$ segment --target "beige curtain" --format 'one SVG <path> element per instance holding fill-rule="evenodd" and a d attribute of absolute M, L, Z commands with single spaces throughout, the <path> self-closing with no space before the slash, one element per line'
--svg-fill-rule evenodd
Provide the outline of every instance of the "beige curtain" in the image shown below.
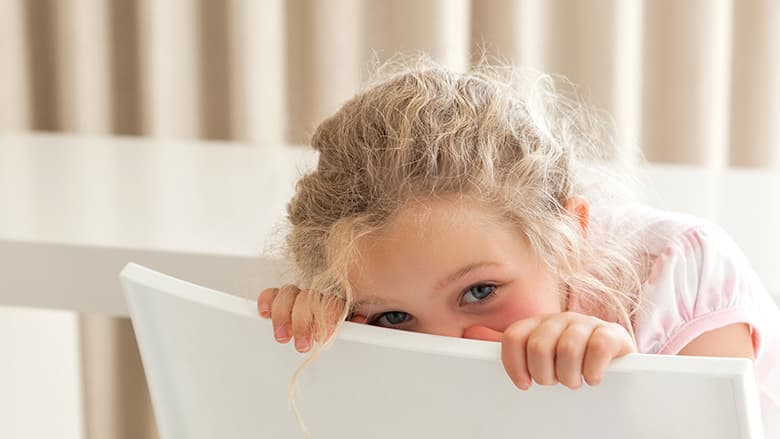
<path fill-rule="evenodd" d="M 567 76 L 590 101 L 613 115 L 619 144 L 640 144 L 649 160 L 737 166 L 780 167 L 780 3 L 772 0 L 483 0 L 225 0 L 0 0 L 0 132 L 35 130 L 141 135 L 158 137 L 233 139 L 258 143 L 304 142 L 316 123 L 351 95 L 367 72 L 373 56 L 384 60 L 398 51 L 424 51 L 454 69 L 467 70 L 478 48 L 509 62 Z M 82 329 L 88 438 L 139 438 L 156 436 L 131 327 L 126 320 L 84 315 Z"/>

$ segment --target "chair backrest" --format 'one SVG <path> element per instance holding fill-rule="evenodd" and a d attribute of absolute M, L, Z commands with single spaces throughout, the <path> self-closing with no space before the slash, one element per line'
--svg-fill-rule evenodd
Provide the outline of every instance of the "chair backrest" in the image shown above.
<path fill-rule="evenodd" d="M 513 387 L 500 364 L 500 346 L 496 343 L 441 337 L 346 323 L 333 344 L 308 366 L 298 382 L 298 404 L 313 438 L 397 438 L 400 434 L 413 437 L 482 438 L 560 438 L 583 437 L 618 438 L 755 439 L 762 438 L 758 397 L 749 360 L 631 355 L 613 362 L 600 385 L 572 391 L 560 386 L 548 387 L 535 386 L 526 393 Z M 288 384 L 293 372 L 304 358 L 289 346 L 278 345 L 273 339 L 270 321 L 257 317 L 254 302 L 187 283 L 131 263 L 122 272 L 121 277 L 148 380 L 162 439 L 235 438 L 288 438 L 304 436 L 288 406 Z"/>

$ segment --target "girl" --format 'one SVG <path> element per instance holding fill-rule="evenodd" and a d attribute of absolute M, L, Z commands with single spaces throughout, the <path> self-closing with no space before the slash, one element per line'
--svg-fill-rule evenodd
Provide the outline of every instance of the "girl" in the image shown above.
<path fill-rule="evenodd" d="M 780 312 L 737 247 L 718 227 L 695 218 L 623 202 L 614 195 L 619 181 L 596 163 L 605 159 L 604 146 L 587 133 L 594 127 L 583 110 L 554 95 L 547 79 L 523 84 L 485 70 L 460 75 L 436 66 L 423 66 L 392 75 L 360 92 L 317 128 L 310 143 L 319 153 L 318 168 L 301 179 L 287 210 L 291 227 L 287 243 L 301 275 L 296 284 L 264 290 L 258 299 L 259 314 L 273 319 L 276 339 L 283 344 L 291 340 L 302 353 L 329 340 L 338 322 L 346 320 L 419 332 L 500 342 L 505 371 L 519 389 L 560 383 L 570 388 L 598 384 L 611 360 L 631 352 L 677 355 L 746 357 L 754 361 L 767 433 L 780 416 Z"/>

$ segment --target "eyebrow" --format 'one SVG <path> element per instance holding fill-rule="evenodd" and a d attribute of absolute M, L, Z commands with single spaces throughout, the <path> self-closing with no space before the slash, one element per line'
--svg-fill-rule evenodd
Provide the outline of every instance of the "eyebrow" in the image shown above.
<path fill-rule="evenodd" d="M 381 298 L 377 296 L 370 296 L 355 302 L 352 305 L 353 310 L 359 307 L 367 306 L 368 305 L 372 305 L 387 306 L 388 302 Z"/>
<path fill-rule="evenodd" d="M 465 276 L 471 272 L 487 266 L 496 266 L 501 265 L 496 262 L 484 261 L 471 263 L 461 268 L 437 283 L 434 288 L 437 290 L 441 290 Z M 381 298 L 376 296 L 370 296 L 358 301 L 353 304 L 353 307 L 356 307 L 368 305 L 387 305 L 387 302 Z"/>
<path fill-rule="evenodd" d="M 444 289 L 444 288 L 460 279 L 476 269 L 482 268 L 488 266 L 495 266 L 500 265 L 495 262 L 483 261 L 468 264 L 442 280 L 434 286 L 438 290 Z"/>

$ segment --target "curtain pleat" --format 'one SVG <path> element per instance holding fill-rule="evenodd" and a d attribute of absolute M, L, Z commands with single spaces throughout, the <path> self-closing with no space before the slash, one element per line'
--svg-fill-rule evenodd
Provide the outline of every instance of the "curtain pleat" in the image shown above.
<path fill-rule="evenodd" d="M 59 95 L 58 99 L 60 119 L 59 124 L 64 131 L 103 134 L 110 132 L 111 126 L 111 105 L 108 34 L 107 5 L 106 0 L 61 0 L 56 3 L 55 11 L 57 47 L 55 51 L 57 67 L 59 75 L 57 79 Z"/>
<path fill-rule="evenodd" d="M 469 60 L 470 2 L 466 0 L 431 0 L 422 2 L 414 0 L 400 0 L 392 2 L 381 0 L 369 0 L 364 2 L 365 10 L 362 19 L 362 44 L 360 48 L 363 53 L 360 61 L 362 67 L 375 55 L 380 63 L 398 52 L 413 53 L 423 52 L 452 69 L 463 72 L 468 68 Z"/>
<path fill-rule="evenodd" d="M 199 0 L 197 11 L 197 34 L 199 38 L 199 67 L 202 77 L 199 82 L 202 101 L 200 105 L 200 136 L 204 138 L 217 139 L 233 139 L 233 127 L 231 123 L 233 106 L 231 102 L 234 96 L 231 92 L 233 77 L 231 70 L 235 64 L 231 61 L 232 54 L 229 49 L 230 41 L 229 27 L 230 3 L 226 2 L 216 2 L 209 0 Z"/>
<path fill-rule="evenodd" d="M 58 4 L 55 0 L 23 1 L 24 8 L 25 34 L 17 37 L 26 39 L 27 49 L 27 72 L 30 83 L 29 94 L 31 113 L 30 128 L 35 130 L 50 131 L 62 130 L 60 82 L 59 81 L 60 70 L 57 62 L 56 45 L 58 32 L 56 19 Z"/>
<path fill-rule="evenodd" d="M 359 81 L 359 52 L 361 35 L 358 26 L 363 9 L 363 2 L 359 0 L 336 0 L 327 3 L 315 0 L 293 0 L 285 2 L 285 29 L 286 85 L 288 116 L 286 138 L 293 143 L 305 143 L 316 123 L 349 97 L 350 93 Z"/>
<path fill-rule="evenodd" d="M 110 92 L 112 103 L 110 111 L 112 132 L 119 135 L 141 135 L 143 131 L 143 115 L 142 110 L 145 103 L 141 87 L 142 77 L 141 47 L 139 8 L 138 2 L 134 0 L 106 0 L 108 4 L 108 24 Z"/>
<path fill-rule="evenodd" d="M 197 3 L 190 0 L 137 0 L 139 8 L 141 75 L 141 91 L 143 95 L 144 106 L 142 112 L 144 135 L 160 138 L 198 138 L 203 130 L 200 126 L 200 106 L 202 102 L 200 82 L 203 76 L 200 68 L 199 32 Z"/>
<path fill-rule="evenodd" d="M 261 142 L 305 143 L 315 124 L 346 100 L 366 77 L 372 63 L 385 61 L 397 52 L 424 52 L 453 69 L 465 70 L 483 50 L 489 57 L 568 77 L 588 101 L 614 118 L 616 145 L 641 144 L 649 160 L 719 165 L 778 166 L 780 78 L 780 14 L 777 2 L 718 0 L 673 1 L 603 0 L 572 2 L 564 0 L 428 1 L 339 0 L 327 3 L 311 0 L 271 1 L 231 0 L 223 2 L 176 0 L 93 0 L 39 1 L 5 0 L 2 55 L 8 62 L 1 91 L 19 106 L 4 108 L 0 122 L 5 128 L 102 132 L 170 137 L 234 139 Z"/>
<path fill-rule="evenodd" d="M 285 8 L 286 2 L 282 0 L 265 0 L 261 2 L 253 0 L 229 0 L 230 15 L 232 78 L 231 87 L 233 111 L 232 127 L 236 139 L 260 143 L 282 143 L 286 140 L 287 114 L 286 92 L 288 85 L 285 64 Z"/>
<path fill-rule="evenodd" d="M 79 319 L 82 365 L 82 374 L 84 382 L 85 432 L 85 439 L 154 439 L 158 436 L 146 383 L 133 331 L 128 319 L 112 319 L 101 316 L 84 315 Z"/>
<path fill-rule="evenodd" d="M 142 134 L 139 116 L 139 100 L 134 94 L 139 91 L 138 67 L 138 61 L 120 55 L 126 47 L 129 53 L 138 53 L 137 13 L 136 5 L 129 2 L 102 0 L 61 0 L 50 10 L 55 44 L 53 48 L 57 72 L 55 90 L 60 94 L 52 101 L 57 104 L 58 124 L 64 131 L 89 134 L 121 133 L 126 134 Z M 83 426 L 86 439 L 99 438 L 117 439 L 156 438 L 157 434 L 146 383 L 131 324 L 127 319 L 93 315 L 81 315 L 78 324 L 83 382 Z M 102 197 L 101 188 L 93 188 L 84 196 Z M 84 169 L 82 175 L 103 170 Z M 109 223 L 100 227 L 111 227 Z M 111 43 L 125 43 L 120 46 Z"/>
<path fill-rule="evenodd" d="M 545 0 L 501 0 L 485 2 L 473 0 L 471 15 L 471 40 L 472 62 L 477 62 L 483 52 L 491 59 L 495 59 L 506 64 L 512 63 L 533 69 L 541 70 L 543 66 L 541 37 L 543 20 L 542 9 Z"/>
<path fill-rule="evenodd" d="M 780 168 L 780 2 L 774 1 L 734 1 L 734 30 L 732 42 L 731 83 L 731 128 L 729 140 L 730 148 L 730 164 L 738 166 L 768 166 Z"/>
<path fill-rule="evenodd" d="M 660 0 L 645 3 L 642 78 L 641 139 L 647 158 L 652 161 L 695 163 L 719 166 L 725 163 L 728 145 L 729 98 L 731 73 L 731 30 L 732 2 L 725 0 L 692 0 L 688 1 Z"/>
<path fill-rule="evenodd" d="M 27 22 L 23 0 L 5 0 L 0 2 L 0 63 L 2 70 L 0 78 L 0 102 L 4 103 L 0 108 L 0 133 L 28 129 L 31 125 L 31 104 L 30 83 L 27 40 Z"/>
<path fill-rule="evenodd" d="M 641 2 L 635 1 L 603 0 L 588 2 L 525 0 L 524 1 L 474 2 L 472 13 L 472 60 L 476 62 L 483 52 L 492 58 L 529 68 L 563 76 L 576 85 L 577 92 L 593 106 L 608 113 L 615 126 L 615 145 L 637 145 L 639 141 L 639 92 L 637 85 L 640 78 L 638 53 L 641 46 Z M 621 154 L 619 147 L 612 154 Z"/>
<path fill-rule="evenodd" d="M 587 101 L 611 116 L 615 127 L 614 154 L 620 154 L 626 145 L 640 145 L 650 161 L 780 168 L 780 6 L 779 2 L 722 0 L 599 0 L 576 2 L 565 0 L 331 0 L 227 0 L 220 2 L 205 0 L 2 0 L 0 4 L 0 132 L 36 130 L 143 135 L 152 137 L 233 139 L 255 143 L 305 143 L 318 122 L 338 108 L 370 74 L 372 67 L 398 53 L 424 53 L 455 70 L 466 71 L 480 56 L 567 77 Z M 86 430 L 90 439 L 156 437 L 146 386 L 129 321 L 98 316 L 82 316 L 80 325 L 85 393 Z"/>

